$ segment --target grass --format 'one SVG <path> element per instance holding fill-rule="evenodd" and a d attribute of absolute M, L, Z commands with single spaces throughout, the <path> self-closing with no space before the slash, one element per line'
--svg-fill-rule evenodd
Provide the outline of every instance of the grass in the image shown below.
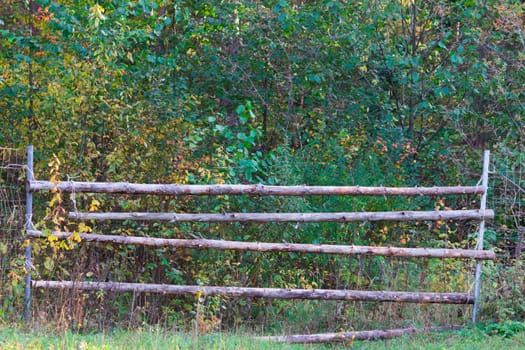
<path fill-rule="evenodd" d="M 364 342 L 356 343 L 354 349 L 380 350 L 389 349 L 417 350 L 421 349 L 430 350 L 469 350 L 478 349 L 483 350 L 506 349 L 513 349 L 520 350 L 525 348 L 525 332 L 516 333 L 512 336 L 505 337 L 500 335 L 490 335 L 480 329 L 467 329 L 459 331 L 451 331 L 431 333 L 422 333 L 415 336 L 405 336 L 393 339 L 369 342 Z"/>
<path fill-rule="evenodd" d="M 487 350 L 500 349 L 525 349 L 525 331 L 520 331 L 515 333 L 502 335 L 489 335 L 486 330 L 480 328 L 431 333 L 424 333 L 413 336 L 406 336 L 389 340 L 369 341 L 357 341 L 352 344 L 334 344 L 318 345 L 278 344 L 254 340 L 251 335 L 243 334 L 222 334 L 202 335 L 197 337 L 184 333 L 170 333 L 153 328 L 134 331 L 116 331 L 108 333 L 79 334 L 71 332 L 54 333 L 43 330 L 35 330 L 26 332 L 19 328 L 13 327 L 0 326 L 0 349 L 4 350 L 21 349 L 43 349 L 58 350 L 66 349 L 99 350 L 136 349 L 170 350 L 177 349 L 211 349 L 253 349 L 257 350 L 274 349 L 365 349 L 375 350 L 386 349 L 433 349 L 437 350 L 450 349 L 466 350 L 475 349 Z"/>
<path fill-rule="evenodd" d="M 0 328 L 0 350 L 29 349 L 48 349 L 52 350 L 65 349 L 99 350 L 150 349 L 154 350 L 193 349 L 258 349 L 262 350 L 279 349 L 316 349 L 320 347 L 289 344 L 277 345 L 264 341 L 254 341 L 250 335 L 237 334 L 233 335 L 221 334 L 200 335 L 196 337 L 188 333 L 168 333 L 155 328 L 132 331 L 116 331 L 108 333 L 80 334 L 69 332 L 63 332 L 59 334 L 53 334 L 43 331 L 34 331 L 26 332 L 17 328 Z"/>

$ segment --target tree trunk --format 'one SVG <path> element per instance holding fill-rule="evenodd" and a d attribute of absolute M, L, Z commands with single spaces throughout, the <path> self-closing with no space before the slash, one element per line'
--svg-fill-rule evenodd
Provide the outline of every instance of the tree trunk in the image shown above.
<path fill-rule="evenodd" d="M 113 282 L 86 282 L 64 281 L 32 281 L 33 288 L 54 289 L 71 289 L 96 291 L 101 290 L 120 292 L 158 293 L 173 294 L 190 294 L 208 296 L 216 295 L 238 297 L 285 299 L 343 300 L 350 301 L 400 302 L 415 303 L 465 304 L 473 304 L 473 296 L 468 293 L 442 293 L 420 292 L 378 291 L 337 290 L 315 289 L 295 289 L 261 288 L 232 287 L 212 286 L 171 285 L 161 284 L 125 283 Z"/>
<path fill-rule="evenodd" d="M 464 326 L 456 325 L 451 326 L 417 328 L 413 327 L 409 328 L 386 330 L 372 330 L 366 331 L 344 332 L 333 333 L 313 334 L 298 335 L 268 336 L 258 337 L 255 339 L 283 343 L 317 343 L 340 342 L 346 342 L 351 343 L 355 340 L 364 340 L 387 339 L 401 336 L 407 334 L 413 334 L 421 332 L 431 332 L 449 330 L 455 330 L 462 329 Z"/>
<path fill-rule="evenodd" d="M 81 240 L 88 242 L 100 242 L 130 245 L 141 245 L 159 247 L 205 249 L 234 250 L 266 252 L 289 252 L 346 255 L 370 255 L 396 257 L 446 258 L 469 259 L 494 259 L 496 254 L 492 251 L 482 250 L 448 249 L 413 248 L 379 247 L 370 246 L 306 244 L 246 242 L 203 239 L 170 239 L 146 237 L 127 236 L 105 235 L 86 233 L 79 233 Z M 46 236 L 40 231 L 28 230 L 27 236 L 33 238 L 41 238 Z M 59 239 L 65 239 L 70 237 L 73 233 L 53 232 L 53 235 Z"/>
<path fill-rule="evenodd" d="M 483 212 L 479 210 L 449 210 L 445 211 L 410 211 L 388 212 L 350 212 L 328 213 L 197 213 L 193 214 L 181 213 L 159 213 L 137 212 L 112 212 L 102 213 L 80 212 L 69 212 L 69 218 L 79 220 L 141 220 L 177 222 L 343 222 L 387 221 L 458 220 L 474 220 L 491 219 L 495 216 L 493 210 L 486 210 Z"/>
<path fill-rule="evenodd" d="M 192 185 L 170 184 L 142 184 L 119 182 L 77 182 L 71 181 L 59 183 L 38 180 L 29 182 L 29 191 L 38 191 L 56 189 L 67 192 L 114 193 L 139 194 L 178 195 L 257 195 L 299 196 L 314 195 L 338 195 L 369 196 L 437 196 L 455 194 L 485 194 L 486 188 L 479 186 L 419 187 L 372 187 L 350 186 L 270 186 L 258 184 L 242 185 L 229 184 L 217 185 Z"/>

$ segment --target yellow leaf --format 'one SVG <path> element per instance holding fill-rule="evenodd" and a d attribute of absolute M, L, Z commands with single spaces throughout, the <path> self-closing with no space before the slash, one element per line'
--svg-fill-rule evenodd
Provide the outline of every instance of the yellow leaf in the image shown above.
<path fill-rule="evenodd" d="M 100 20 L 106 20 L 107 18 L 104 14 L 105 10 L 102 6 L 97 3 L 89 9 L 90 13 L 94 16 Z"/>
<path fill-rule="evenodd" d="M 54 206 L 56 203 L 61 204 L 62 200 L 60 193 L 56 193 L 51 200 L 48 205 L 50 208 Z"/>
<path fill-rule="evenodd" d="M 87 233 L 92 232 L 92 228 L 87 225 L 83 222 L 78 225 L 78 232 L 85 232 Z"/>
<path fill-rule="evenodd" d="M 70 238 L 71 238 L 71 240 L 76 242 L 79 243 L 81 242 L 81 238 L 78 232 L 74 231 L 76 232 L 73 232 Z"/>
<path fill-rule="evenodd" d="M 98 201 L 99 200 L 93 199 L 90 205 L 89 210 L 91 212 L 96 211 L 98 210 L 101 203 Z"/>

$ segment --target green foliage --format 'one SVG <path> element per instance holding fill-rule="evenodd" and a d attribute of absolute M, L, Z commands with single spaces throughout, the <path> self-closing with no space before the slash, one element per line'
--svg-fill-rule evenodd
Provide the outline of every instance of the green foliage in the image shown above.
<path fill-rule="evenodd" d="M 31 2 L 7 0 L 0 3 L 0 141 L 6 146 L 35 145 L 36 178 L 49 178 L 46 164 L 60 160 L 60 180 L 131 181 L 145 183 L 245 183 L 330 185 L 423 186 L 478 183 L 480 152 L 484 147 L 522 159 L 524 133 L 523 4 L 513 1 L 372 1 L 364 2 L 260 1 L 256 2 L 168 0 L 113 1 L 43 0 Z M 198 283 L 277 286 L 465 291 L 471 266 L 463 267 L 449 261 L 421 263 L 430 270 L 426 276 L 418 276 L 420 265 L 377 258 L 345 259 L 338 257 L 221 252 L 102 246 L 99 251 L 86 246 L 70 252 L 76 241 L 59 246 L 50 234 L 36 253 L 35 267 L 44 277 L 188 284 Z M 473 226 L 442 223 L 384 224 L 241 225 L 126 223 L 83 224 L 97 232 L 180 238 L 197 237 L 262 241 L 407 246 L 472 247 Z M 65 229 L 64 213 L 69 210 L 206 212 L 249 211 L 366 211 L 472 207 L 472 200 L 463 196 L 431 199 L 377 198 L 252 198 L 225 196 L 217 198 L 180 198 L 77 194 L 65 199 L 55 193 L 35 198 L 36 216 L 50 218 L 40 225 Z M 71 324 L 90 319 L 92 328 L 105 326 L 106 319 L 125 320 L 131 327 L 169 317 L 178 325 L 194 319 L 200 305 L 192 298 L 116 296 L 99 294 L 94 298 L 76 298 L 78 305 L 68 304 Z M 272 324 L 272 317 L 289 317 L 289 304 L 222 300 L 211 300 L 203 321 L 224 314 L 224 324 L 236 324 L 246 316 Z M 485 312 L 499 320 L 524 314 L 518 307 L 520 286 L 504 289 L 512 298 L 492 296 L 498 306 Z M 498 230 L 487 232 L 487 244 L 503 245 Z M 509 275 L 489 270 L 498 286 L 506 285 Z M 361 310 L 384 318 L 385 309 L 364 305 Z M 61 312 L 42 301 L 43 314 Z M 337 308 L 339 315 L 356 315 L 348 306 Z M 395 322 L 409 309 L 390 313 Z M 498 225 L 517 225 L 499 216 Z M 319 316 L 326 318 L 331 309 L 324 309 Z M 446 320 L 448 314 L 429 315 Z"/>
<path fill-rule="evenodd" d="M 211 153 L 212 163 L 209 170 L 210 174 L 219 171 L 214 177 L 232 183 L 249 183 L 270 181 L 266 169 L 270 168 L 272 161 L 275 157 L 272 151 L 263 153 L 263 130 L 254 113 L 251 103 L 247 100 L 246 104 L 242 104 L 237 107 L 235 121 L 228 122 L 224 116 L 211 117 L 207 120 L 209 124 L 195 130 L 185 141 L 190 143 L 190 149 L 199 154 Z M 196 175 L 187 178 L 191 182 L 196 181 Z"/>
<path fill-rule="evenodd" d="M 510 338 L 516 335 L 525 330 L 525 325 L 523 322 L 513 321 L 508 320 L 502 323 L 493 324 L 489 324 L 481 328 L 490 335 L 496 335 L 501 336 L 506 338 Z"/>
<path fill-rule="evenodd" d="M 488 319 L 499 323 L 503 323 L 508 320 L 522 320 L 525 315 L 524 298 L 525 283 L 524 270 L 525 266 L 521 259 L 494 264 L 485 264 L 484 269 L 484 282 L 482 312 Z"/>

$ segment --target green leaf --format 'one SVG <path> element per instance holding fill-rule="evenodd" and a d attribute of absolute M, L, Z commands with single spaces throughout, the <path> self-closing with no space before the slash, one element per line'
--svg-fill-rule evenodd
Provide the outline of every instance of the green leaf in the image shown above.
<path fill-rule="evenodd" d="M 453 53 L 450 58 L 452 63 L 455 65 L 459 65 L 464 63 L 464 61 L 463 57 L 460 56 L 455 53 Z"/>
<path fill-rule="evenodd" d="M 245 112 L 246 109 L 244 105 L 240 105 L 236 108 L 236 112 L 239 116 L 240 115 Z"/>
<path fill-rule="evenodd" d="M 319 83 L 323 82 L 322 81 L 322 79 L 320 75 L 318 74 L 312 74 L 308 76 L 308 80 L 312 82 Z"/>
<path fill-rule="evenodd" d="M 17 53 L 15 56 L 16 59 L 19 60 L 29 63 L 33 61 L 32 60 L 30 57 Z"/>

